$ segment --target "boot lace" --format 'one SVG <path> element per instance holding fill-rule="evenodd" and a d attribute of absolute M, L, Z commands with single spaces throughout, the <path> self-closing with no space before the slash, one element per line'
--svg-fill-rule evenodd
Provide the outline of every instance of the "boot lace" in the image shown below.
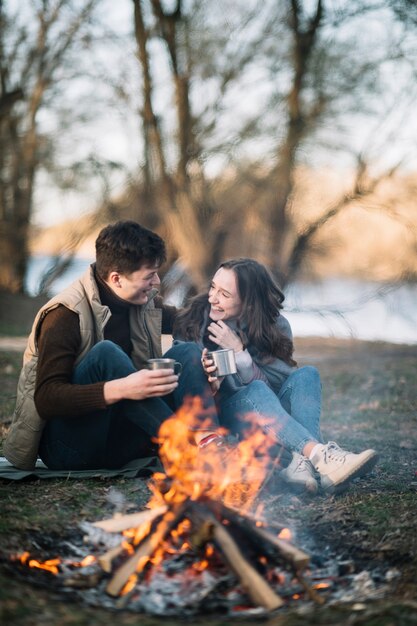
<path fill-rule="evenodd" d="M 297 459 L 297 464 L 294 470 L 294 473 L 302 473 L 306 471 L 312 474 L 314 474 L 314 469 L 311 463 L 307 457 L 300 455 L 299 455 Z"/>
<path fill-rule="evenodd" d="M 324 451 L 324 459 L 326 463 L 331 461 L 335 461 L 340 463 L 344 463 L 347 455 L 349 454 L 349 452 L 339 447 L 337 443 L 330 441 L 327 445 Z"/>

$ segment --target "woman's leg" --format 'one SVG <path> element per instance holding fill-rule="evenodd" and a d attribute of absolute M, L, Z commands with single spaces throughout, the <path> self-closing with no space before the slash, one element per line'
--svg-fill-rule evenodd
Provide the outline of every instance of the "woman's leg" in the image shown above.
<path fill-rule="evenodd" d="M 301 453 L 306 444 L 315 440 L 311 433 L 301 424 L 292 417 L 283 407 L 275 393 L 262 381 L 255 380 L 227 398 L 223 399 L 220 408 L 220 420 L 229 430 L 240 432 L 243 436 L 250 425 L 252 418 L 267 433 L 271 434 L 275 440 L 289 450 Z"/>
<path fill-rule="evenodd" d="M 318 442 L 323 442 L 320 427 L 321 405 L 321 393 L 322 389 L 320 375 L 318 369 L 312 366 L 304 366 L 291 373 L 283 384 L 278 395 L 281 404 L 286 411 L 290 415 L 310 433 L 312 438 Z"/>

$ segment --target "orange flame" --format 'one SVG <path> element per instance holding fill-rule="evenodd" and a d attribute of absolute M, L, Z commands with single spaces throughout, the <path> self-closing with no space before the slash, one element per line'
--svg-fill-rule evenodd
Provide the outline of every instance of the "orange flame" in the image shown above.
<path fill-rule="evenodd" d="M 72 565 L 78 567 L 82 568 L 92 564 L 98 559 L 92 555 L 87 555 L 83 560 L 78 563 L 72 563 Z"/>
<path fill-rule="evenodd" d="M 55 575 L 59 575 L 59 565 L 63 562 L 61 559 L 57 558 L 41 561 L 31 558 L 30 557 L 30 553 L 26 551 L 21 554 L 14 557 L 24 565 L 26 565 L 30 568 L 42 569 Z M 72 567 L 77 567 L 82 568 L 92 564 L 98 560 L 93 555 L 89 555 L 79 562 L 70 561 L 68 564 Z"/>
<path fill-rule="evenodd" d="M 330 584 L 325 582 L 318 582 L 313 585 L 313 589 L 326 589 L 330 587 Z"/>
<path fill-rule="evenodd" d="M 279 532 L 278 537 L 278 538 L 290 541 L 292 540 L 292 533 L 290 529 L 288 528 L 284 528 Z"/>
<path fill-rule="evenodd" d="M 58 566 L 61 562 L 59 558 L 52 559 L 42 562 L 30 558 L 30 552 L 25 552 L 18 557 L 18 558 L 22 564 L 26 565 L 31 568 L 43 569 L 57 575 L 59 572 Z"/>
<path fill-rule="evenodd" d="M 132 574 L 128 579 L 126 583 L 122 589 L 121 588 L 120 595 L 124 595 L 128 594 L 135 586 L 137 581 L 137 576 L 136 574 Z"/>
<path fill-rule="evenodd" d="M 195 445 L 193 433 L 197 430 L 210 430 L 210 419 L 205 416 L 205 411 L 200 398 L 194 397 L 188 399 L 172 418 L 165 421 L 160 428 L 158 439 L 160 446 L 160 455 L 166 474 L 157 473 L 153 477 L 153 497 L 148 506 L 159 506 L 163 503 L 169 504 L 189 499 L 196 500 L 202 496 L 222 500 L 225 505 L 239 507 L 240 510 L 248 510 L 252 504 L 264 481 L 271 461 L 268 451 L 273 442 L 265 434 L 262 427 L 267 421 L 257 415 L 245 415 L 245 422 L 250 424 L 247 435 L 235 447 L 227 449 L 214 449 L 208 453 L 208 447 L 202 451 Z M 222 435 L 228 434 L 224 429 L 219 429 Z"/>

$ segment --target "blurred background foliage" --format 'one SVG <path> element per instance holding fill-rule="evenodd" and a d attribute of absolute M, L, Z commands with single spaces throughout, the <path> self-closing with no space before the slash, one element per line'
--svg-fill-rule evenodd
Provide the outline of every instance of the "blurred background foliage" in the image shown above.
<path fill-rule="evenodd" d="M 268 265 L 283 287 L 298 278 L 340 275 L 395 281 L 417 279 L 416 209 L 417 133 L 416 115 L 417 12 L 414 0 L 310 0 L 204 2 L 200 0 L 22 0 L 0 1 L 0 290 L 22 294 L 32 252 L 52 254 L 57 261 L 41 291 L 84 249 L 93 256 L 92 243 L 101 225 L 120 218 L 131 218 L 160 233 L 167 240 L 170 264 L 174 263 L 189 293 L 202 288 L 220 261 L 231 256 L 252 256 Z"/>

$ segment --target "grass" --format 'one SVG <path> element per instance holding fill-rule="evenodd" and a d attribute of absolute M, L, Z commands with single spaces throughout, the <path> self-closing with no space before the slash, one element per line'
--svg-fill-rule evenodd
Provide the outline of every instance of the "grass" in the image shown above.
<path fill-rule="evenodd" d="M 22 355 L 18 353 L 4 353 L 0 351 L 0 373 L 1 377 L 0 394 L 0 438 L 4 436 L 5 430 L 9 424 L 13 413 L 16 397 L 16 386 L 18 377 L 22 363 Z"/>
<path fill-rule="evenodd" d="M 355 482 L 346 493 L 336 497 L 319 496 L 312 499 L 283 493 L 273 494 L 266 509 L 273 519 L 285 520 L 294 530 L 302 546 L 305 539 L 320 553 L 330 552 L 340 558 L 353 560 L 355 571 L 378 569 L 381 573 L 398 570 L 399 574 L 382 599 L 319 607 L 305 615 L 291 612 L 270 619 L 268 626 L 296 626 L 303 624 L 341 624 L 375 626 L 416 624 L 417 605 L 414 601 L 417 569 L 417 534 L 415 530 L 417 473 L 417 383 L 415 379 L 417 356 L 415 348 L 375 343 L 305 340 L 297 341 L 297 357 L 300 364 L 310 363 L 319 366 L 323 381 L 323 430 L 325 437 L 353 450 L 374 447 L 380 452 L 380 461 L 370 477 Z M 10 574 L 8 559 L 14 552 L 36 550 L 36 543 L 47 539 L 51 542 L 50 551 L 59 552 L 59 542 L 76 529 L 80 520 L 91 521 L 112 515 L 114 511 L 112 492 L 122 493 L 127 510 L 142 509 L 147 499 L 146 481 L 138 479 L 128 480 L 120 478 L 103 480 L 0 481 L 0 621 L 24 626 L 43 623 L 101 626 L 112 622 L 114 617 L 107 611 L 71 602 L 51 589 L 35 588 Z M 17 379 L 21 362 L 21 353 L 0 352 L 0 369 L 2 376 L 0 391 L 0 433 L 5 434 L 12 414 Z M 123 612 L 117 615 L 117 623 L 122 626 L 136 623 L 152 626 L 163 621 Z M 164 626 L 177 623 L 173 620 L 163 620 Z M 209 623 L 208 619 L 201 619 L 198 623 Z"/>

